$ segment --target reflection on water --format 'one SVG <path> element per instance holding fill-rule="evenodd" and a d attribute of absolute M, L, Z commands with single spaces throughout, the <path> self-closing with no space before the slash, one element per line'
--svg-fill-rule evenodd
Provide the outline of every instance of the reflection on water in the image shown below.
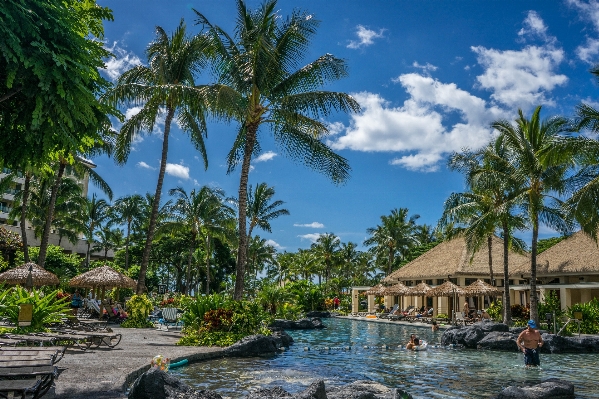
<path fill-rule="evenodd" d="M 595 354 L 541 354 L 541 368 L 525 370 L 522 355 L 517 352 L 499 352 L 434 348 L 421 352 L 408 351 L 397 348 L 398 343 L 405 344 L 412 332 L 433 345 L 439 342 L 443 331 L 432 333 L 429 328 L 393 324 L 371 323 L 341 319 L 325 319 L 328 329 L 290 332 L 296 342 L 289 350 L 271 358 L 221 359 L 195 364 L 173 371 L 197 389 L 208 389 L 217 391 L 224 397 L 241 398 L 255 388 L 280 386 L 293 393 L 300 391 L 317 379 L 324 379 L 327 386 L 341 385 L 361 379 L 373 380 L 389 386 L 407 390 L 416 398 L 491 398 L 506 386 L 540 382 L 550 378 L 562 378 L 575 384 L 576 398 L 599 398 L 596 377 L 599 373 L 599 357 Z M 382 349 L 385 344 L 390 349 Z M 349 350 L 342 348 L 352 346 Z"/>

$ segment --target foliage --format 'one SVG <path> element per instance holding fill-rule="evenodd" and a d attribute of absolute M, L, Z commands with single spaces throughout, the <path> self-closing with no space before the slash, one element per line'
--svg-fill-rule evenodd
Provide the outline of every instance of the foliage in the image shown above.
<path fill-rule="evenodd" d="M 567 311 L 566 313 L 570 318 L 574 318 L 574 312 L 582 312 L 582 321 L 580 325 L 580 332 L 584 334 L 595 334 L 599 333 L 599 301 L 597 298 L 593 298 L 589 303 L 581 303 L 572 305 Z M 578 333 L 578 327 L 577 323 L 569 323 L 565 330 L 570 333 Z"/>
<path fill-rule="evenodd" d="M 21 236 L 17 233 L 9 230 L 2 226 L 0 226 L 0 252 L 4 253 L 4 251 L 16 251 L 22 248 L 22 241 Z"/>
<path fill-rule="evenodd" d="M 121 326 L 127 328 L 136 328 L 153 327 L 152 323 L 148 321 L 148 316 L 153 308 L 152 303 L 145 294 L 140 295 L 134 295 L 126 304 L 128 315 L 127 319 L 123 322 Z"/>
<path fill-rule="evenodd" d="M 186 327 L 193 329 L 199 329 L 204 319 L 205 312 L 222 308 L 229 308 L 231 300 L 226 296 L 218 294 L 213 294 L 211 295 L 200 295 L 195 298 L 191 297 L 186 297 L 182 301 L 182 306 L 185 311 L 181 319 Z"/>
<path fill-rule="evenodd" d="M 283 287 L 279 286 L 276 284 L 272 284 L 268 285 L 264 285 L 258 294 L 257 298 L 260 303 L 266 311 L 273 315 L 277 314 L 279 307 L 289 299 L 290 293 Z"/>
<path fill-rule="evenodd" d="M 277 313 L 275 314 L 275 318 L 283 319 L 288 320 L 296 320 L 300 319 L 303 313 L 302 308 L 298 305 L 287 302 L 280 305 L 277 309 Z"/>
<path fill-rule="evenodd" d="M 285 286 L 288 291 L 296 297 L 295 303 L 302 308 L 304 312 L 315 310 L 324 310 L 324 294 L 322 288 L 308 281 L 302 280 L 301 281 L 293 282 Z"/>
<path fill-rule="evenodd" d="M 557 237 L 553 237 L 545 239 L 539 239 L 537 245 L 537 254 L 539 254 L 550 248 L 568 237 L 567 235 L 562 235 L 564 236 Z M 542 315 L 541 311 L 539 311 L 539 315 L 543 316 Z"/>
<path fill-rule="evenodd" d="M 47 270 L 57 275 L 63 284 L 80 273 L 81 258 L 75 254 L 65 254 L 60 246 L 49 245 L 47 251 L 46 260 L 44 266 Z M 37 263 L 40 247 L 29 247 L 29 254 L 31 262 Z M 20 264 L 24 263 L 23 251 L 19 251 L 16 258 L 18 263 Z"/>
<path fill-rule="evenodd" d="M 44 294 L 43 290 L 38 290 L 34 289 L 30 292 L 20 286 L 16 286 L 6 290 L 0 291 L 0 318 L 6 318 L 12 323 L 18 325 L 19 304 L 33 304 L 33 309 L 31 326 L 27 327 L 19 328 L 18 331 L 26 331 L 30 332 L 37 331 L 43 331 L 48 324 L 61 322 L 64 316 L 70 312 L 70 306 L 69 301 L 65 298 L 58 298 L 59 290 L 54 291 Z"/>
<path fill-rule="evenodd" d="M 503 310 L 503 305 L 501 300 L 494 300 L 489 306 L 486 310 L 490 317 L 494 320 L 499 321 L 497 320 L 502 320 L 503 314 L 502 316 Z"/>
<path fill-rule="evenodd" d="M 438 313 L 440 314 L 437 314 L 436 318 L 441 319 L 449 319 L 449 315 L 442 313 Z"/>
<path fill-rule="evenodd" d="M 519 304 L 515 304 L 511 306 L 511 313 L 513 318 L 525 319 L 527 322 L 530 316 L 530 310 L 529 308 Z"/>

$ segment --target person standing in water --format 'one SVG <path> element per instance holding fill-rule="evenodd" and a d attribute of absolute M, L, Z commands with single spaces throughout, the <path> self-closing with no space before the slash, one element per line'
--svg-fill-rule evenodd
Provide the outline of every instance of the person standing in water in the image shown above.
<path fill-rule="evenodd" d="M 538 330 L 536 330 L 536 324 L 534 320 L 529 320 L 527 324 L 527 329 L 521 332 L 516 341 L 518 346 L 524 354 L 525 364 L 527 368 L 531 366 L 540 366 L 539 352 L 539 348 L 543 346 L 543 340 Z"/>

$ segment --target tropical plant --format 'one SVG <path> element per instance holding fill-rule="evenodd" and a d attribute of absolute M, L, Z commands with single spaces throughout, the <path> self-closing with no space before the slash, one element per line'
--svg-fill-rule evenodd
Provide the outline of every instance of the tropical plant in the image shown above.
<path fill-rule="evenodd" d="M 204 319 L 204 316 L 207 312 L 221 308 L 226 308 L 230 306 L 230 301 L 228 297 L 218 294 L 214 294 L 210 295 L 199 295 L 194 298 L 189 296 L 182 304 L 182 306 L 185 311 L 182 316 L 181 319 L 184 324 L 184 326 L 192 330 L 195 330 L 199 329 L 201 324 Z"/>
<path fill-rule="evenodd" d="M 146 328 L 153 327 L 152 323 L 148 321 L 148 317 L 153 308 L 153 304 L 146 295 L 142 294 L 143 295 L 134 295 L 126 302 L 126 306 L 128 313 L 128 318 L 120 325 L 125 328 Z"/>
<path fill-rule="evenodd" d="M 220 27 L 212 24 L 204 15 L 194 9 L 198 17 L 197 23 L 203 26 L 211 40 L 215 54 L 214 69 L 217 73 L 218 83 L 207 87 L 208 102 L 217 116 L 238 121 L 240 126 L 233 146 L 228 156 L 228 172 L 232 172 L 237 165 L 241 163 L 241 170 L 238 194 L 239 207 L 238 222 L 239 245 L 238 249 L 234 299 L 241 300 L 244 293 L 244 281 L 247 258 L 247 194 L 248 178 L 252 156 L 261 150 L 257 132 L 261 126 L 268 124 L 275 140 L 285 153 L 331 178 L 333 182 L 340 183 L 348 179 L 349 166 L 346 160 L 332 151 L 321 139 L 328 134 L 328 127 L 321 119 L 335 111 L 350 112 L 359 110 L 359 105 L 352 97 L 344 93 L 321 91 L 321 87 L 327 82 L 337 80 L 348 75 L 345 61 L 328 54 L 298 69 L 301 60 L 308 52 L 310 40 L 316 31 L 319 22 L 309 14 L 296 10 L 285 20 L 276 15 L 277 0 L 267 0 L 255 11 L 248 10 L 244 1 L 237 0 L 237 24 L 233 38 Z"/>
<path fill-rule="evenodd" d="M 336 262 L 336 256 L 338 252 L 340 244 L 340 239 L 332 233 L 326 233 L 320 235 L 314 244 L 310 245 L 316 256 L 321 260 L 324 267 L 323 269 L 325 282 L 329 280 L 333 266 Z M 320 273 L 319 275 L 319 284 L 320 282 Z"/>
<path fill-rule="evenodd" d="M 206 128 L 202 104 L 193 76 L 200 70 L 207 58 L 206 41 L 202 36 L 188 37 L 183 19 L 173 34 L 169 37 L 162 27 L 156 27 L 156 40 L 147 46 L 148 66 L 139 65 L 122 74 L 119 78 L 115 87 L 107 92 L 104 98 L 113 104 L 128 104 L 141 105 L 141 111 L 129 119 L 122 126 L 117 139 L 115 157 L 118 163 L 126 163 L 135 134 L 143 132 L 151 133 L 159 118 L 165 115 L 162 145 L 162 152 L 158 177 L 141 264 L 137 293 L 142 293 L 145 289 L 145 281 L 156 224 L 167 160 L 170 129 L 174 119 L 182 130 L 189 133 L 193 144 L 200 153 L 207 169 L 207 156 L 203 137 L 206 132 Z"/>
<path fill-rule="evenodd" d="M 290 215 L 289 210 L 280 207 L 285 203 L 281 200 L 271 201 L 275 194 L 274 187 L 270 187 L 265 183 L 259 183 L 253 190 L 251 184 L 248 189 L 247 196 L 247 217 L 249 222 L 248 235 L 247 233 L 248 248 L 252 238 L 252 232 L 255 227 L 259 228 L 270 233 L 271 231 L 270 221 L 284 215 Z"/>
<path fill-rule="evenodd" d="M 129 250 L 130 240 L 133 224 L 141 217 L 143 204 L 143 197 L 137 193 L 133 195 L 126 196 L 117 199 L 110 210 L 111 216 L 114 221 L 118 220 L 125 221 L 126 225 L 125 246 L 125 261 L 124 259 L 125 270 L 128 270 L 129 266 Z"/>
<path fill-rule="evenodd" d="M 0 291 L 0 317 L 5 318 L 15 325 L 19 325 L 18 320 L 20 304 L 33 304 L 31 325 L 27 327 L 19 327 L 17 331 L 35 332 L 43 331 L 48 326 L 53 323 L 59 323 L 70 311 L 70 303 L 66 298 L 58 299 L 59 290 L 44 293 L 42 290 L 33 289 L 30 293 L 27 289 L 20 286 L 16 286 L 10 289 Z"/>

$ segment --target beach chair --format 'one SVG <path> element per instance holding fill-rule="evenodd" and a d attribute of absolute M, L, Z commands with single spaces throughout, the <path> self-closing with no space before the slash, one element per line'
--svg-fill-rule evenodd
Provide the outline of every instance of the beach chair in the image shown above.
<path fill-rule="evenodd" d="M 405 316 L 404 319 L 405 320 L 411 322 L 417 320 L 417 316 L 414 307 L 412 307 Z"/>
<path fill-rule="evenodd" d="M 399 306 L 397 303 L 391 310 L 390 312 L 381 314 L 379 317 L 381 319 L 389 319 L 389 317 L 395 313 L 398 310 Z"/>
<path fill-rule="evenodd" d="M 179 317 L 179 312 L 177 308 L 162 308 L 162 319 L 159 320 L 159 329 L 161 329 L 161 326 L 165 326 L 167 331 L 169 326 L 173 326 L 174 327 L 183 325 Z"/>
<path fill-rule="evenodd" d="M 50 359 L 37 359 L 39 360 L 20 361 L 18 360 L 14 361 L 0 362 L 0 397 L 7 398 L 12 398 L 17 395 L 23 399 L 27 398 L 36 399 L 40 398 L 47 393 L 52 386 L 57 373 L 57 367 L 52 364 Z"/>

